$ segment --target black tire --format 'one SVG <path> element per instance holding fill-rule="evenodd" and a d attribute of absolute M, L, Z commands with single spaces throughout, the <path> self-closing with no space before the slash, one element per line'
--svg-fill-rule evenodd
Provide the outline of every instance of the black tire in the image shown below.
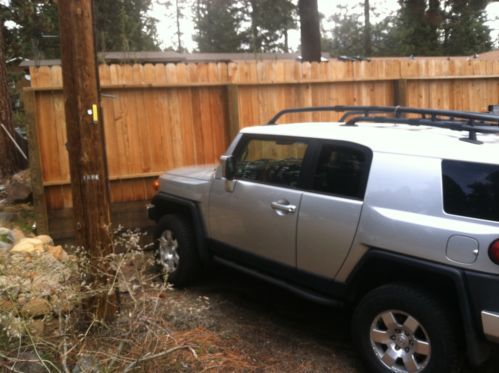
<path fill-rule="evenodd" d="M 410 360 L 417 361 L 418 372 L 458 372 L 461 365 L 459 335 L 451 313 L 445 306 L 429 293 L 406 285 L 392 284 L 377 288 L 366 295 L 360 302 L 355 309 L 352 321 L 352 331 L 353 341 L 369 371 L 383 373 L 394 371 L 401 367 L 407 370 Z M 412 317 L 420 327 L 404 329 L 412 323 L 404 324 L 408 318 L 407 314 Z M 387 327 L 384 320 L 391 320 L 390 315 L 395 316 L 396 323 L 391 327 Z M 429 354 L 423 347 L 425 339 L 430 343 Z M 401 356 L 405 356 L 406 362 L 401 357 L 391 361 L 389 356 Z M 386 365 L 381 360 L 382 356 L 388 360 Z M 376 329 L 371 340 L 371 328 Z M 418 349 L 426 352 L 419 354 L 416 350 L 416 344 Z M 417 330 L 413 333 L 406 331 L 411 329 Z M 388 342 L 383 341 L 388 337 Z M 389 365 L 393 364 L 390 370 Z"/>
<path fill-rule="evenodd" d="M 194 281 L 199 275 L 201 267 L 196 245 L 195 234 L 191 224 L 187 219 L 179 215 L 164 215 L 158 222 L 153 233 L 155 245 L 156 261 L 167 281 L 177 287 L 182 287 Z M 167 271 L 160 258 L 160 238 L 169 230 L 178 244 L 177 253 L 178 251 L 178 264 L 173 271 Z"/>

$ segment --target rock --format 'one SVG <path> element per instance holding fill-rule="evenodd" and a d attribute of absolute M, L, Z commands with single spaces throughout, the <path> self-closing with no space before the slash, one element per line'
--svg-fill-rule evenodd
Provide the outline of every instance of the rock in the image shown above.
<path fill-rule="evenodd" d="M 42 319 L 30 319 L 26 324 L 26 326 L 30 334 L 34 336 L 42 336 L 44 332 L 45 326 L 44 320 Z"/>
<path fill-rule="evenodd" d="M 12 248 L 12 245 L 8 243 L 0 241 L 0 255 L 5 254 Z"/>
<path fill-rule="evenodd" d="M 31 186 L 31 182 L 29 170 L 24 170 L 12 176 L 10 180 L 7 184 L 5 188 L 8 203 L 27 202 L 31 197 L 32 191 Z"/>
<path fill-rule="evenodd" d="M 3 236 L 8 236 L 11 230 L 7 228 L 4 227 L 0 227 L 0 237 Z"/>
<path fill-rule="evenodd" d="M 15 228 L 11 230 L 8 237 L 10 242 L 13 244 L 19 243 L 25 236 L 23 232 L 19 229 L 17 228 Z"/>
<path fill-rule="evenodd" d="M 44 299 L 40 298 L 34 298 L 27 302 L 22 308 L 22 313 L 29 317 L 34 317 L 43 316 L 51 313 L 51 307 L 48 301 Z"/>
<path fill-rule="evenodd" d="M 50 254 L 55 258 L 60 261 L 64 261 L 68 259 L 68 255 L 61 246 L 49 246 L 46 250 L 46 252 Z"/>
<path fill-rule="evenodd" d="M 30 238 L 22 238 L 10 251 L 12 254 L 17 253 L 25 253 L 29 254 L 38 253 L 42 253 L 44 250 L 43 244 L 41 240 Z"/>
<path fill-rule="evenodd" d="M 2 314 L 17 313 L 17 309 L 15 303 L 8 299 L 0 299 L 0 314 Z"/>
<path fill-rule="evenodd" d="M 17 371 L 23 372 L 38 373 L 46 373 L 47 371 L 37 356 L 34 352 L 22 352 L 17 355 L 17 361 L 14 367 Z"/>
<path fill-rule="evenodd" d="M 67 314 L 72 311 L 73 307 L 74 309 L 74 304 L 68 299 L 63 299 L 56 297 L 58 296 L 55 296 L 51 297 L 51 303 L 53 307 L 53 311 L 58 315 L 62 315 Z"/>
<path fill-rule="evenodd" d="M 46 235 L 39 235 L 34 238 L 40 240 L 43 244 L 45 246 L 52 246 L 54 245 L 54 241 L 53 240 L 50 236 Z"/>
<path fill-rule="evenodd" d="M 72 373 L 96 373 L 101 372 L 101 369 L 99 361 L 95 356 L 87 355 L 83 355 L 81 356 L 80 356 L 75 366 L 72 371 Z"/>

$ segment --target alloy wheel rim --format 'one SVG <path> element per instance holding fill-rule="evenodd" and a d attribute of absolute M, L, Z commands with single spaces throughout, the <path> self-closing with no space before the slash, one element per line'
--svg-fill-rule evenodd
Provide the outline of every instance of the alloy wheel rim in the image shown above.
<path fill-rule="evenodd" d="M 170 274 L 174 272 L 178 267 L 180 258 L 178 251 L 179 246 L 178 241 L 171 230 L 165 230 L 161 235 L 157 242 L 159 242 L 158 249 L 159 253 L 158 260 L 160 264 L 163 268 L 166 274 Z"/>
<path fill-rule="evenodd" d="M 428 334 L 420 322 L 411 315 L 405 312 L 397 310 L 389 310 L 381 313 L 376 317 L 371 325 L 370 332 L 370 342 L 374 352 L 381 364 L 393 372 L 402 373 L 416 373 L 420 372 L 427 366 L 431 356 L 431 344 Z"/>

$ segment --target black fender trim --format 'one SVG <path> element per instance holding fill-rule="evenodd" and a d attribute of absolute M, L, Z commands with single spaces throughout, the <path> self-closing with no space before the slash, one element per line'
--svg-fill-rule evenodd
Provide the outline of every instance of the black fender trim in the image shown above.
<path fill-rule="evenodd" d="M 481 329 L 481 324 L 474 315 L 467 284 L 466 271 L 461 269 L 398 254 L 379 249 L 372 248 L 368 251 L 360 261 L 347 279 L 347 285 L 354 293 L 357 285 L 367 273 L 378 273 L 382 274 L 387 271 L 402 271 L 407 274 L 416 273 L 418 278 L 425 274 L 445 277 L 451 281 L 455 288 L 457 298 L 457 303 L 459 306 L 468 359 L 472 365 L 480 365 L 488 359 L 490 352 L 490 344 L 486 342 Z"/>
<path fill-rule="evenodd" d="M 199 256 L 203 264 L 208 264 L 211 260 L 211 256 L 207 248 L 206 236 L 206 232 L 199 204 L 191 200 L 182 198 L 162 192 L 160 192 L 154 196 L 151 202 L 152 206 L 148 210 L 148 215 L 151 220 L 158 221 L 164 214 L 173 213 L 186 212 L 190 215 L 195 233 Z"/>

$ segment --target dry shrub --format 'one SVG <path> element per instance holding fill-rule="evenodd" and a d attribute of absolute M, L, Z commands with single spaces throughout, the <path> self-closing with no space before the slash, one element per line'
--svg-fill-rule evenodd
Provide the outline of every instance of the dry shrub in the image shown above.
<path fill-rule="evenodd" d="M 10 371 L 25 371 L 88 372 L 164 371 L 167 366 L 169 371 L 252 371 L 254 367 L 251 361 L 233 349 L 214 332 L 201 328 L 178 332 L 164 317 L 165 311 L 172 289 L 153 268 L 155 264 L 151 253 L 145 251 L 141 243 L 143 234 L 139 232 L 120 230 L 115 240 L 116 252 L 103 260 L 115 271 L 98 274 L 107 277 L 107 286 L 90 286 L 84 273 L 90 269 L 95 272 L 103 266 L 88 268 L 91 264 L 81 250 L 74 250 L 82 274 L 80 288 L 70 297 L 77 300 L 77 306 L 67 313 L 60 312 L 49 320 L 43 320 L 46 324 L 43 335 L 35 336 L 27 330 L 14 338 L 0 331 L 0 367 Z M 88 317 L 82 304 L 89 298 L 111 293 L 116 289 L 119 294 L 120 306 L 113 323 L 107 324 Z M 62 298 L 70 295 L 58 294 Z M 91 320 L 84 324 L 80 320 Z"/>

